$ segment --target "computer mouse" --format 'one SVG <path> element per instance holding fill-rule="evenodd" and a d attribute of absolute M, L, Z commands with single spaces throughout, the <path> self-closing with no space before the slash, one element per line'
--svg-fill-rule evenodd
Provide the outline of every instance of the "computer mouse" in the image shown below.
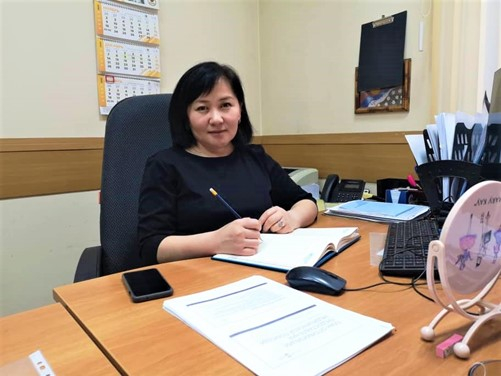
<path fill-rule="evenodd" d="M 289 270 L 286 275 L 286 279 L 290 287 L 301 290 L 331 295 L 339 295 L 343 290 L 347 281 L 335 274 L 317 267 L 303 266 L 299 266 Z"/>

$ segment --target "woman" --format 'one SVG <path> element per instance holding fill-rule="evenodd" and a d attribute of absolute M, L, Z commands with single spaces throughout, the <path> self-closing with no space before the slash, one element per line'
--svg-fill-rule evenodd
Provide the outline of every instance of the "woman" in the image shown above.
<path fill-rule="evenodd" d="M 213 62 L 203 62 L 189 69 L 180 79 L 171 98 L 169 114 L 173 146 L 150 157 L 146 163 L 140 195 L 138 232 L 141 255 L 146 264 L 151 264 L 225 253 L 240 255 L 251 255 L 256 253 L 260 243 L 260 232 L 288 233 L 297 228 L 310 225 L 316 219 L 317 209 L 314 198 L 293 182 L 279 164 L 266 154 L 261 146 L 249 144 L 254 133 L 246 108 L 243 89 L 239 77 L 232 68 Z M 212 187 L 236 210 L 235 214 L 210 193 Z"/>

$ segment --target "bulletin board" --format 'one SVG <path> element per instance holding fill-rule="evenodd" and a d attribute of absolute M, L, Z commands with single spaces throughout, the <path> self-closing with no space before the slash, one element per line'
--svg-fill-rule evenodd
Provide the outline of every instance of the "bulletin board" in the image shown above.
<path fill-rule="evenodd" d="M 160 60 L 160 40 L 158 16 L 158 0 L 94 0 L 94 16 L 96 39 L 97 78 L 99 110 L 101 115 L 108 115 L 114 105 L 124 98 L 137 95 L 154 94 L 160 93 L 160 79 L 161 75 Z"/>

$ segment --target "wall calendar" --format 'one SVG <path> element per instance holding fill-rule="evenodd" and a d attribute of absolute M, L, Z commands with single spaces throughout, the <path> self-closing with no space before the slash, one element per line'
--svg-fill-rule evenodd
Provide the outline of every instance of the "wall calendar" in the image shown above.
<path fill-rule="evenodd" d="M 98 37 L 96 43 L 97 48 L 98 68 L 99 72 L 103 72 L 119 74 L 123 74 L 160 78 L 160 51 L 158 47 L 137 45 L 116 41 L 105 40 Z"/>
<path fill-rule="evenodd" d="M 119 0 L 117 1 L 135 5 L 146 7 L 146 8 L 157 9 L 159 8 L 159 1 L 161 0 Z"/>
<path fill-rule="evenodd" d="M 152 94 L 160 94 L 160 80 L 140 79 L 123 76 L 109 75 L 98 75 L 98 96 L 100 111 L 101 115 L 108 115 L 114 105 L 121 100 L 132 96 Z"/>
<path fill-rule="evenodd" d="M 94 16 L 96 39 L 97 76 L 99 109 L 101 115 L 107 115 L 116 103 L 127 97 L 139 95 L 154 94 L 160 93 L 160 78 L 161 74 L 160 55 L 160 38 L 158 22 L 158 0 L 94 0 Z"/>
<path fill-rule="evenodd" d="M 129 8 L 121 5 L 116 5 L 107 2 L 95 0 L 95 18 L 96 34 L 108 37 L 118 38 L 133 41 L 156 44 L 160 44 L 160 38 L 158 24 L 158 16 L 150 11 Z"/>

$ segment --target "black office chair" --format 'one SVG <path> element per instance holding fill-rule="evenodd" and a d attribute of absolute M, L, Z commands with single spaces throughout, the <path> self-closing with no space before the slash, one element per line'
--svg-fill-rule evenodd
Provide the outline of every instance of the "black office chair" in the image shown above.
<path fill-rule="evenodd" d="M 147 158 L 159 150 L 170 147 L 172 143 L 168 115 L 171 94 L 157 94 L 126 98 L 114 106 L 109 115 L 106 124 L 101 182 L 100 239 L 101 245 L 87 248 L 82 252 L 73 281 L 77 282 L 142 266 L 143 264 L 139 256 L 137 234 L 138 200 L 143 171 Z"/>

